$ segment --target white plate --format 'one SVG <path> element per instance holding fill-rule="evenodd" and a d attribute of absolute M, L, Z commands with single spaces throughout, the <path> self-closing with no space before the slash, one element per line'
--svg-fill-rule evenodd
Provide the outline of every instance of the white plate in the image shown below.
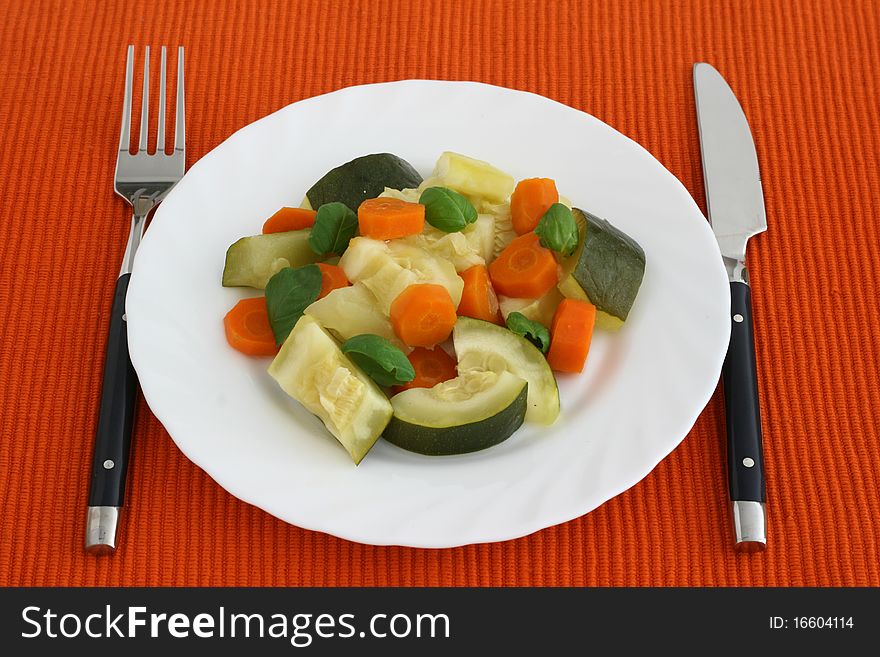
<path fill-rule="evenodd" d="M 137 256 L 127 302 L 130 353 L 148 404 L 182 451 L 230 493 L 290 523 L 364 543 L 443 547 L 516 538 L 586 513 L 639 481 L 685 437 L 716 387 L 729 336 L 729 291 L 717 244 L 704 217 L 681 183 L 644 149 L 594 117 L 536 95 L 475 83 L 412 80 L 350 88 L 295 103 L 238 131 L 194 165 L 158 209 Z M 402 156 L 427 176 L 442 150 L 458 151 L 490 162 L 519 179 L 537 176 L 555 178 L 561 193 L 635 237 L 647 253 L 645 279 L 625 328 L 616 334 L 595 334 L 584 375 L 559 377 L 562 415 L 552 428 L 525 426 L 503 444 L 473 455 L 425 458 L 380 441 L 357 468 L 317 419 L 285 395 L 265 372 L 269 360 L 243 357 L 226 345 L 221 319 L 239 298 L 257 295 L 253 290 L 220 287 L 226 247 L 241 236 L 259 233 L 263 220 L 283 205 L 298 205 L 309 186 L 329 169 L 364 153 L 391 152 Z"/>

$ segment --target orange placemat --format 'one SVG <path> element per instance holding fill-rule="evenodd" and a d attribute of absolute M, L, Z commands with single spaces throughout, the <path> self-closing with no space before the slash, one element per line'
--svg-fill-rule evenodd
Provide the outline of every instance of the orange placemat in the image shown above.
<path fill-rule="evenodd" d="M 878 296 L 880 109 L 880 5 L 875 1 L 627 2 L 375 1 L 335 2 L 0 1 L 0 17 L 0 399 L 0 585 L 880 585 L 880 304 Z M 93 559 L 82 552 L 85 500 L 111 293 L 129 227 L 125 207 L 111 192 L 126 44 L 187 46 L 188 159 L 193 162 L 238 128 L 288 103 L 348 85 L 406 78 L 471 79 L 536 92 L 593 114 L 645 145 L 704 204 L 690 72 L 694 61 L 710 61 L 729 79 L 752 123 L 763 171 L 770 231 L 754 239 L 750 254 L 767 461 L 770 545 L 766 553 L 749 556 L 732 553 L 725 483 L 722 398 L 717 393 L 686 440 L 642 482 L 589 515 L 519 540 L 437 551 L 364 546 L 290 526 L 233 498 L 184 458 L 141 400 L 120 549 L 112 558 Z"/>

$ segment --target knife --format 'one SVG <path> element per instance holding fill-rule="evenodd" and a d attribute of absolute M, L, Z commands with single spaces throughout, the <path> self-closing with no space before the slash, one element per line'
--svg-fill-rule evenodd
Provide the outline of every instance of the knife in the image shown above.
<path fill-rule="evenodd" d="M 759 551 L 766 547 L 766 498 L 761 425 L 749 279 L 746 263 L 746 244 L 750 237 L 767 229 L 764 201 L 755 146 L 746 117 L 732 90 L 717 70 L 707 63 L 696 63 L 693 72 L 698 126 L 709 221 L 718 242 L 730 283 L 731 305 L 731 336 L 722 374 L 726 411 L 728 480 L 737 551 Z"/>

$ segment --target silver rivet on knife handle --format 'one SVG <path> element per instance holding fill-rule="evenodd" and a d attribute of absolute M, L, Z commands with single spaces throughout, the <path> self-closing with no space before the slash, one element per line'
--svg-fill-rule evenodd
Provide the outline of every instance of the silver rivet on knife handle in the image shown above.
<path fill-rule="evenodd" d="M 733 501 L 733 515 L 736 541 L 735 550 L 743 552 L 754 552 L 764 550 L 766 546 L 766 516 L 764 503 L 752 501 Z"/>
<path fill-rule="evenodd" d="M 88 507 L 85 550 L 93 554 L 109 554 L 115 551 L 119 512 L 119 507 L 103 506 Z"/>

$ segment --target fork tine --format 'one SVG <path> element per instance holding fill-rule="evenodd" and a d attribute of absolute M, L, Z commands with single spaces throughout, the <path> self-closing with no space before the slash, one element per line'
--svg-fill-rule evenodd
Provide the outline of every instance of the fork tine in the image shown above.
<path fill-rule="evenodd" d="M 127 52 L 124 100 L 120 136 L 119 150 L 123 150 L 128 151 L 130 147 L 130 133 L 132 94 L 133 80 L 133 68 L 134 46 L 129 44 Z"/>
<path fill-rule="evenodd" d="M 139 145 L 139 151 L 147 151 L 148 110 L 149 104 L 149 69 L 150 49 L 148 45 L 145 50 L 142 106 Z"/>
<path fill-rule="evenodd" d="M 159 104 L 158 113 L 158 122 L 156 146 L 156 154 L 164 154 L 166 141 L 165 130 L 166 74 L 166 47 L 162 45 L 161 52 L 160 75 Z"/>
<path fill-rule="evenodd" d="M 184 48 L 179 45 L 178 50 L 177 85 L 176 110 L 175 119 L 175 140 L 174 147 L 176 151 L 185 152 L 185 114 L 184 91 Z"/>

